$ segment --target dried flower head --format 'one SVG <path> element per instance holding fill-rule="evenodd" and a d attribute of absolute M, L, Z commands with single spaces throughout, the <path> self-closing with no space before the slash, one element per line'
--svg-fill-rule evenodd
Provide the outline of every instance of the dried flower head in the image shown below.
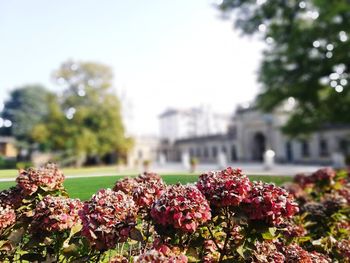
<path fill-rule="evenodd" d="M 160 249 L 153 249 L 146 251 L 140 255 L 136 257 L 134 262 L 137 263 L 187 263 L 188 261 L 187 257 L 185 255 L 181 254 L 175 254 L 171 249 L 166 246 L 163 245 Z"/>
<path fill-rule="evenodd" d="M 14 209 L 13 209 L 9 206 L 5 205 L 1 205 L 0 208 L 0 233 L 1 233 L 8 227 L 14 224 L 16 220 L 16 215 Z"/>
<path fill-rule="evenodd" d="M 138 184 L 138 182 L 133 178 L 132 178 L 127 177 L 120 180 L 116 181 L 115 185 L 113 189 L 115 191 L 121 191 L 128 195 L 132 195 L 133 190 Z"/>
<path fill-rule="evenodd" d="M 124 242 L 129 235 L 130 230 L 134 227 L 138 210 L 132 198 L 120 191 L 115 192 L 110 189 L 102 189 L 92 196 L 91 200 L 84 203 L 83 209 L 79 212 L 83 225 L 82 233 L 97 249 L 102 250 L 112 248 L 116 245 L 117 242 Z"/>
<path fill-rule="evenodd" d="M 273 242 L 265 241 L 261 242 L 256 242 L 255 245 L 255 249 L 252 255 L 252 262 L 257 263 L 268 263 L 272 262 L 277 263 L 281 263 L 285 262 L 285 256 L 280 252 L 278 250 L 276 246 Z"/>
<path fill-rule="evenodd" d="M 263 220 L 268 223 L 275 225 L 282 223 L 286 219 L 290 218 L 299 211 L 298 204 L 295 202 L 293 197 L 283 188 L 277 187 L 273 184 L 269 184 L 261 182 L 254 182 L 251 190 L 248 196 L 245 200 L 246 205 L 245 210 L 250 220 Z"/>
<path fill-rule="evenodd" d="M 242 174 L 241 169 L 233 169 L 230 167 L 226 169 L 221 171 L 219 171 L 206 173 L 201 175 L 197 184 L 198 189 L 204 194 L 209 201 L 211 205 L 219 207 L 228 206 L 238 206 L 247 196 L 251 188 L 251 184 L 248 177 Z"/>
<path fill-rule="evenodd" d="M 72 199 L 61 197 L 56 197 L 48 195 L 44 197 L 44 199 L 38 203 L 34 211 L 31 230 L 34 232 L 44 231 L 49 232 L 57 232 L 66 230 L 70 229 L 75 225 L 81 223 L 80 218 L 78 214 L 79 210 L 82 209 L 83 204 L 80 200 L 76 199 Z"/>
<path fill-rule="evenodd" d="M 344 259 L 350 259 L 350 240 L 343 239 L 343 240 L 338 241 L 336 244 L 336 250 L 340 257 Z"/>
<path fill-rule="evenodd" d="M 151 211 L 151 215 L 157 225 L 168 226 L 187 232 L 194 232 L 198 226 L 211 219 L 211 214 L 209 205 L 203 194 L 193 185 L 187 185 L 185 186 L 179 184 L 170 186 L 166 190 L 153 204 Z"/>
<path fill-rule="evenodd" d="M 51 191 L 52 190 L 63 189 L 63 182 L 65 178 L 62 172 L 58 169 L 56 165 L 51 163 L 49 163 L 44 166 L 38 169 L 30 168 L 26 170 L 21 169 L 19 172 L 19 175 L 16 180 L 18 184 L 18 186 L 22 189 L 24 194 L 31 195 L 37 191 L 39 187 L 44 187 Z"/>
<path fill-rule="evenodd" d="M 146 208 L 148 209 L 153 202 L 165 191 L 166 187 L 165 183 L 163 181 L 159 175 L 152 173 L 144 173 L 135 179 L 138 183 L 133 189 L 132 195 L 135 202 L 140 208 Z"/>
<path fill-rule="evenodd" d="M 21 188 L 17 186 L 15 186 L 8 189 L 4 190 L 0 192 L 0 205 L 13 207 L 13 209 L 17 209 L 22 203 L 23 197 Z"/>

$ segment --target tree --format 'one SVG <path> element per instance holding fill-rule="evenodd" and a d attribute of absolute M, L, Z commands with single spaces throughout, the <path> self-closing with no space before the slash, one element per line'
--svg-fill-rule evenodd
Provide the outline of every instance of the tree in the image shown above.
<path fill-rule="evenodd" d="M 47 97 L 51 94 L 47 89 L 40 85 L 28 85 L 14 89 L 10 94 L 10 98 L 5 102 L 3 111 L 1 114 L 1 118 L 11 121 L 12 125 L 9 127 L 1 127 L 0 132 L 3 135 L 14 136 L 21 148 L 30 148 L 33 142 L 32 135 L 32 129 L 46 117 L 48 113 Z"/>
<path fill-rule="evenodd" d="M 121 115 L 120 102 L 118 98 L 114 93 L 112 86 L 113 75 L 111 69 L 107 66 L 95 63 L 77 62 L 69 61 L 61 65 L 58 70 L 54 72 L 53 77 L 56 83 L 64 87 L 63 92 L 61 96 L 54 96 L 50 98 L 49 107 L 50 113 L 45 121 L 36 127 L 34 131 L 35 137 L 39 142 L 46 145 L 51 149 L 56 151 L 59 150 L 71 156 L 77 157 L 82 161 L 89 157 L 94 157 L 101 158 L 107 154 L 114 152 L 124 155 L 130 144 L 129 140 L 125 137 L 125 133 Z"/>
<path fill-rule="evenodd" d="M 295 135 L 320 129 L 324 125 L 339 125 L 350 124 L 350 97 L 349 76 L 350 62 L 349 58 L 350 50 L 349 38 L 350 18 L 350 5 L 348 0 L 331 1 L 327 0 L 224 0 L 218 7 L 227 14 L 233 11 L 235 25 L 245 34 L 250 35 L 258 33 L 267 44 L 259 72 L 259 80 L 263 85 L 262 90 L 257 99 L 258 107 L 266 111 L 270 111 L 287 99 L 294 98 L 297 103 L 294 111 L 284 129 L 287 134 Z"/>

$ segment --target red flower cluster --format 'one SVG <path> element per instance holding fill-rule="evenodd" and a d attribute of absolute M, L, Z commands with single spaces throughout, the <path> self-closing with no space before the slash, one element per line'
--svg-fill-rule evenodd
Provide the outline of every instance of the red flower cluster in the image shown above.
<path fill-rule="evenodd" d="M 137 177 L 134 179 L 139 183 L 144 183 L 148 182 L 159 183 L 163 184 L 163 182 L 161 178 L 158 174 L 154 173 L 150 173 L 146 172 L 142 174 L 141 174 Z"/>
<path fill-rule="evenodd" d="M 117 256 L 112 257 L 109 261 L 108 263 L 129 263 L 129 261 L 126 257 L 119 255 L 115 255 Z"/>
<path fill-rule="evenodd" d="M 37 205 L 34 211 L 34 213 L 31 230 L 35 232 L 42 231 L 50 232 L 52 231 L 56 232 L 57 231 L 69 230 L 71 228 L 76 224 L 81 222 L 79 217 L 78 212 L 82 207 L 83 205 L 81 201 L 77 199 L 72 199 L 61 197 L 56 197 L 47 195 L 42 201 L 40 201 Z"/>
<path fill-rule="evenodd" d="M 55 190 L 63 188 L 63 182 L 65 178 L 62 172 L 58 169 L 56 165 L 50 163 L 38 169 L 30 168 L 26 170 L 21 169 L 19 172 L 19 175 L 16 180 L 19 186 L 23 191 L 23 193 L 27 195 L 31 195 L 37 191 L 39 187 L 44 187 L 50 190 Z"/>
<path fill-rule="evenodd" d="M 286 262 L 297 263 L 301 262 L 310 263 L 328 263 L 332 262 L 330 258 L 323 254 L 313 251 L 314 252 L 309 252 L 300 247 L 300 246 L 296 244 L 292 244 L 283 248 L 284 254 L 285 254 Z"/>
<path fill-rule="evenodd" d="M 304 189 L 308 187 L 312 187 L 314 185 L 314 181 L 312 177 L 308 175 L 301 173 L 297 174 L 296 174 L 294 178 L 294 182 L 298 184 L 298 185 Z"/>
<path fill-rule="evenodd" d="M 256 242 L 255 245 L 255 249 L 252 255 L 253 256 L 252 261 L 252 262 L 257 263 L 268 263 L 272 262 L 277 263 L 281 263 L 285 262 L 285 256 L 280 252 L 278 250 L 276 246 L 273 242 L 264 241 L 262 242 Z"/>
<path fill-rule="evenodd" d="M 112 189 L 115 191 L 121 191 L 128 195 L 132 195 L 133 190 L 137 185 L 138 184 L 136 180 L 133 178 L 128 178 L 128 177 L 121 180 L 118 180 L 115 184 L 114 188 Z"/>
<path fill-rule="evenodd" d="M 160 197 L 161 195 L 165 190 L 166 186 L 160 176 L 156 174 L 152 173 L 144 173 L 135 179 L 138 183 L 135 188 L 134 186 L 133 193 L 133 198 L 135 202 L 139 207 L 144 208 L 149 208 L 155 200 L 156 199 Z"/>
<path fill-rule="evenodd" d="M 298 184 L 304 189 L 308 187 L 312 187 L 316 184 L 317 185 L 327 185 L 332 184 L 333 181 L 336 176 L 336 171 L 331 168 L 323 168 L 318 170 L 310 175 L 309 176 L 304 174 L 297 174 L 294 179 L 294 181 Z"/>
<path fill-rule="evenodd" d="M 220 255 L 220 254 L 217 247 L 213 241 L 211 240 L 205 240 L 203 245 L 201 262 L 207 263 L 211 263 L 218 262 Z M 218 245 L 221 249 L 222 248 L 222 244 Z"/>
<path fill-rule="evenodd" d="M 263 220 L 270 224 L 277 225 L 283 222 L 284 218 L 290 218 L 299 211 L 298 204 L 294 202 L 294 198 L 283 188 L 277 187 L 273 184 L 269 184 L 261 182 L 254 182 L 251 190 L 248 196 L 244 201 L 248 206 L 245 206 L 245 210 L 248 216 L 251 220 Z"/>
<path fill-rule="evenodd" d="M 344 185 L 342 189 L 338 190 L 338 194 L 342 196 L 346 199 L 348 204 L 350 204 L 350 183 L 347 183 L 349 184 Z"/>
<path fill-rule="evenodd" d="M 184 185 L 176 184 L 168 187 L 164 193 L 154 202 L 151 211 L 151 215 L 155 222 L 163 226 L 171 226 L 177 229 L 179 229 L 185 232 L 194 232 L 198 226 L 211 219 L 211 214 L 209 205 L 203 194 L 194 186 L 190 185 L 182 186 Z"/>
<path fill-rule="evenodd" d="M 251 184 L 248 177 L 242 174 L 241 169 L 233 169 L 230 167 L 222 171 L 211 172 L 203 174 L 199 177 L 197 184 L 198 189 L 203 193 L 210 202 L 211 205 L 219 207 L 228 206 L 238 206 L 247 196 L 251 188 Z"/>
<path fill-rule="evenodd" d="M 325 182 L 329 184 L 334 179 L 336 175 L 336 171 L 331 168 L 323 168 L 318 170 L 311 175 L 312 180 L 316 183 Z"/>
<path fill-rule="evenodd" d="M 112 248 L 115 246 L 116 242 L 124 242 L 127 238 L 132 227 L 135 225 L 137 213 L 137 208 L 131 197 L 120 191 L 116 192 L 109 189 L 102 189 L 92 196 L 91 200 L 84 203 L 83 209 L 79 212 L 83 225 L 82 233 L 97 249 L 102 250 Z"/>
<path fill-rule="evenodd" d="M 336 249 L 340 256 L 344 259 L 350 259 L 350 240 L 346 240 L 344 239 L 342 240 L 337 242 L 336 245 Z"/>
<path fill-rule="evenodd" d="M 283 228 L 283 234 L 287 236 L 288 237 L 301 237 L 307 234 L 307 230 L 305 229 L 303 225 L 301 225 L 297 224 L 292 221 L 287 221 L 285 224 L 281 225 Z"/>
<path fill-rule="evenodd" d="M 113 190 L 116 191 L 120 190 L 129 195 L 132 195 L 133 199 L 137 205 L 141 208 L 149 208 L 156 198 L 158 198 L 164 191 L 166 187 L 163 181 L 160 176 L 154 173 L 144 173 L 135 178 L 126 178 L 122 180 L 116 182 L 115 186 L 114 186 Z"/>
<path fill-rule="evenodd" d="M 0 192 L 0 205 L 7 206 L 5 205 L 12 207 L 13 209 L 17 209 L 22 203 L 23 197 L 21 188 L 17 186 L 15 186 L 8 189 L 4 190 Z"/>
<path fill-rule="evenodd" d="M 8 227 L 15 223 L 16 219 L 16 215 L 14 210 L 9 206 L 2 206 L 1 204 L 0 209 L 0 233 L 1 233 Z"/>
<path fill-rule="evenodd" d="M 142 254 L 136 257 L 134 262 L 137 263 L 187 263 L 188 261 L 187 257 L 185 255 L 181 254 L 175 254 L 171 249 L 164 245 L 159 249 L 153 249 L 146 251 Z"/>

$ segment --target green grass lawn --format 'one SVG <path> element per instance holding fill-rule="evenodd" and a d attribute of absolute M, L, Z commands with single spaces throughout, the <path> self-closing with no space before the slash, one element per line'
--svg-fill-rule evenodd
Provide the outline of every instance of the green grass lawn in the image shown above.
<path fill-rule="evenodd" d="M 72 198 L 79 198 L 83 200 L 89 199 L 93 193 L 102 188 L 112 188 L 116 180 L 117 180 L 122 178 L 126 176 L 116 175 L 118 176 L 106 176 L 94 177 L 74 178 L 70 178 L 66 179 L 64 185 Z M 198 175 L 188 174 L 170 174 L 168 175 L 162 175 L 164 181 L 168 184 L 174 184 L 178 182 L 184 184 L 194 182 L 198 179 Z M 285 176 L 248 176 L 252 180 L 259 180 L 267 182 L 273 182 L 279 185 L 285 182 L 291 181 L 293 177 Z M 6 189 L 11 186 L 15 185 L 15 182 L 0 182 L 0 190 Z"/>

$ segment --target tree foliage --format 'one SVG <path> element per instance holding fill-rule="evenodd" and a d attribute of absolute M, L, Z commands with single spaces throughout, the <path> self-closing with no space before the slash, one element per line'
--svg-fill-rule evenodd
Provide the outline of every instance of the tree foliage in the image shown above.
<path fill-rule="evenodd" d="M 0 130 L 0 134 L 5 135 L 14 136 L 22 147 L 29 147 L 32 142 L 33 142 L 31 134 L 33 128 L 47 116 L 48 112 L 47 98 L 51 93 L 41 85 L 29 85 L 17 88 L 12 91 L 9 98 L 4 105 L 4 109 L 1 115 L 2 118 L 12 121 L 12 126 L 8 127 L 2 127 Z"/>
<path fill-rule="evenodd" d="M 350 64 L 349 55 L 350 50 L 349 39 L 350 17 L 350 4 L 348 0 L 330 1 L 326 0 L 225 0 L 218 7 L 227 14 L 232 11 L 236 27 L 247 35 L 257 34 L 265 40 L 267 45 L 264 51 L 264 56 L 260 66 L 259 81 L 264 85 L 257 99 L 258 106 L 265 111 L 270 111 L 290 97 L 296 98 L 297 106 L 284 130 L 289 134 L 294 135 L 319 129 L 325 124 L 350 124 L 350 110 L 349 73 Z"/>
<path fill-rule="evenodd" d="M 121 115 L 120 102 L 112 87 L 112 81 L 113 75 L 111 69 L 107 66 L 95 63 L 75 62 L 69 61 L 62 64 L 60 68 L 53 74 L 54 81 L 64 88 L 61 95 L 51 96 L 49 99 L 49 113 L 48 118 L 34 129 L 33 135 L 36 140 L 51 150 L 58 150 L 83 159 L 88 156 L 93 156 L 102 157 L 107 154 L 113 152 L 124 154 L 130 145 L 129 140 L 125 137 L 125 133 Z"/>

